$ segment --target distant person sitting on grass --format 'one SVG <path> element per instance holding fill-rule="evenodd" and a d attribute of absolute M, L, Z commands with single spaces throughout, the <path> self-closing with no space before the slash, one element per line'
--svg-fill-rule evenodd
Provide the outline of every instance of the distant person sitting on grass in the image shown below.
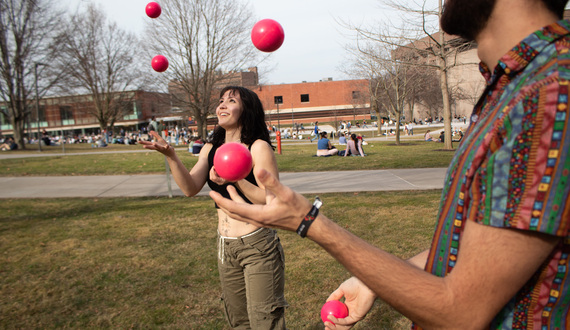
<path fill-rule="evenodd" d="M 332 145 L 330 141 L 327 137 L 327 132 L 321 132 L 320 135 L 320 139 L 318 140 L 317 147 L 317 156 L 322 156 L 326 157 L 336 155 L 338 154 L 338 150 L 333 146 Z"/>
<path fill-rule="evenodd" d="M 98 139 L 95 146 L 98 148 L 100 148 L 107 147 L 108 145 L 103 137 L 102 137 Z"/>
<path fill-rule="evenodd" d="M 357 138 L 356 134 L 352 133 L 351 135 L 351 139 L 347 141 L 347 145 L 343 155 L 344 157 L 349 156 L 359 156 L 364 157 L 365 155 L 362 148 L 362 140 Z"/>
<path fill-rule="evenodd" d="M 344 134 L 345 133 L 340 133 L 339 140 L 339 144 L 341 145 L 345 145 L 347 144 L 347 140 Z"/>
<path fill-rule="evenodd" d="M 0 145 L 0 149 L 3 151 L 9 151 L 16 150 L 18 149 L 18 145 L 17 145 L 12 137 L 8 137 L 3 144 Z"/>
<path fill-rule="evenodd" d="M 425 134 L 424 135 L 424 141 L 434 141 L 430 133 L 431 131 L 432 130 L 427 130 Z"/>
<path fill-rule="evenodd" d="M 195 141 L 192 142 L 191 151 L 194 156 L 199 156 L 201 150 L 204 145 L 204 143 L 201 138 L 202 137 L 197 137 Z"/>

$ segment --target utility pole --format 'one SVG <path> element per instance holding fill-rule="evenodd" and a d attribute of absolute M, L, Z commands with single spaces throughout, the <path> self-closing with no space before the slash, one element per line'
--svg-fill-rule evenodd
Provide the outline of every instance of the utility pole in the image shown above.
<path fill-rule="evenodd" d="M 41 143 L 42 139 L 41 138 L 40 124 L 39 105 L 38 81 L 37 72 L 38 65 L 46 65 L 46 64 L 39 62 L 35 62 L 34 67 L 35 88 L 36 108 L 37 129 L 38 139 L 38 151 L 42 153 Z"/>

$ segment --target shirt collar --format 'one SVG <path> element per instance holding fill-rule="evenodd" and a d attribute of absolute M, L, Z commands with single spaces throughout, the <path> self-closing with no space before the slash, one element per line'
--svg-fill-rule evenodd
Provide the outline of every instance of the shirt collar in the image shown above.
<path fill-rule="evenodd" d="M 499 59 L 498 63 L 493 73 L 485 63 L 480 62 L 479 67 L 480 71 L 489 86 L 504 74 L 508 75 L 510 79 L 515 76 L 520 72 L 525 69 L 530 62 L 546 47 L 554 41 L 566 35 L 570 34 L 570 22 L 566 20 L 561 20 L 539 30 L 528 36 Z"/>

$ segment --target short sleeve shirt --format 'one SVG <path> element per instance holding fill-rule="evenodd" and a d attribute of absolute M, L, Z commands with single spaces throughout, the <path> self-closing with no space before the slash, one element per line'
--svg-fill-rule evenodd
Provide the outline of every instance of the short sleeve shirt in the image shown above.
<path fill-rule="evenodd" d="M 465 221 L 473 221 L 488 226 L 538 232 L 562 238 L 561 242 L 528 282 L 504 307 L 488 327 L 492 329 L 566 329 L 570 327 L 568 312 L 570 300 L 568 269 L 570 246 L 569 234 L 570 218 L 569 184 L 570 166 L 569 88 L 570 84 L 570 22 L 560 21 L 531 34 L 501 58 L 491 73 L 483 63 L 479 66 L 488 86 L 472 113 L 471 122 L 448 170 L 440 204 L 440 212 L 425 271 L 442 277 L 452 272 L 458 257 Z"/>
<path fill-rule="evenodd" d="M 317 145 L 317 149 L 320 150 L 328 150 L 328 148 L 330 140 L 326 138 L 322 138 L 318 140 Z"/>

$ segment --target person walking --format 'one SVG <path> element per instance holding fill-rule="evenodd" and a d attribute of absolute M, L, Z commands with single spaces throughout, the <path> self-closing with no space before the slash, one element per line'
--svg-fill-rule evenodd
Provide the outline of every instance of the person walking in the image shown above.
<path fill-rule="evenodd" d="M 312 143 L 315 139 L 319 139 L 319 134 L 318 121 L 316 121 L 314 125 L 313 131 L 312 133 L 312 137 L 310 139 Z"/>

